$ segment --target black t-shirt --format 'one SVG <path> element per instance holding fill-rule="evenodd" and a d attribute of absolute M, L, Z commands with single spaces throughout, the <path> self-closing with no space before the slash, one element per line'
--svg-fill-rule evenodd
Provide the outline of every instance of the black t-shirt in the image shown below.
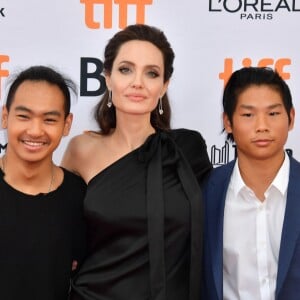
<path fill-rule="evenodd" d="M 69 288 L 72 260 L 82 261 L 85 251 L 85 230 L 82 209 L 86 186 L 81 178 L 65 170 L 63 183 L 56 190 L 46 194 L 30 195 L 19 192 L 6 183 L 3 179 L 3 171 L 0 172 L 0 300 L 66 300 Z"/>

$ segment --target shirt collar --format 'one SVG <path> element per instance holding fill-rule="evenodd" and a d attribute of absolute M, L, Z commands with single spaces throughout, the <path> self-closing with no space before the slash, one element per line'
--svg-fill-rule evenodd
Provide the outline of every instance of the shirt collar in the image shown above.
<path fill-rule="evenodd" d="M 289 177 L 290 164 L 290 160 L 287 154 L 285 154 L 285 157 L 283 163 L 278 172 L 276 176 L 268 189 L 272 186 L 276 188 L 282 195 L 285 195 L 286 192 L 288 187 Z"/>
<path fill-rule="evenodd" d="M 287 154 L 285 152 L 284 160 L 282 165 L 279 170 L 274 179 L 267 190 L 266 194 L 272 186 L 273 187 L 277 189 L 284 196 L 287 190 L 289 180 L 290 160 Z M 230 185 L 232 189 L 233 193 L 235 197 L 239 194 L 238 193 L 245 189 L 249 189 L 245 184 L 241 176 L 240 171 L 238 165 L 238 159 L 236 159 L 235 165 L 233 171 L 230 182 Z"/>
<path fill-rule="evenodd" d="M 244 182 L 241 176 L 238 165 L 238 159 L 236 159 L 235 165 L 233 171 L 230 182 L 230 185 L 232 189 L 235 198 L 238 194 L 242 189 L 248 188 L 247 187 Z"/>

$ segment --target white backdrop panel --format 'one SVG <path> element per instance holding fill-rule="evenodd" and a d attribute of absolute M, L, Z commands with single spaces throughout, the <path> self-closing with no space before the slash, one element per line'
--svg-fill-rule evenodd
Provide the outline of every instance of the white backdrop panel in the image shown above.
<path fill-rule="evenodd" d="M 203 1 L 187 0 L 183 1 L 175 0 L 137 0 L 139 6 L 144 8 L 144 15 L 138 14 L 144 18 L 145 23 L 156 26 L 164 30 L 174 49 L 176 55 L 175 64 L 175 72 L 169 88 L 173 115 L 172 120 L 173 127 L 184 127 L 199 130 L 206 140 L 209 154 L 216 148 L 221 149 L 225 144 L 225 135 L 220 133 L 222 129 L 221 116 L 221 99 L 224 82 L 218 75 L 225 73 L 228 77 L 234 69 L 239 69 L 247 61 L 255 67 L 264 61 L 272 67 L 277 67 L 284 75 L 291 89 L 296 110 L 296 122 L 294 130 L 290 134 L 286 147 L 292 149 L 294 157 L 300 160 L 300 152 L 298 139 L 300 128 L 297 113 L 300 109 L 300 61 L 299 57 L 300 43 L 296 33 L 300 12 L 300 1 L 273 1 L 267 5 L 266 1 L 257 1 L 257 6 L 247 6 L 248 0 L 207 0 Z M 119 30 L 119 21 L 121 13 L 120 2 L 126 7 L 126 0 L 117 0 L 105 1 L 112 6 L 112 17 L 106 13 L 106 19 L 111 21 L 111 28 L 104 28 L 104 12 L 107 7 L 101 4 L 101 0 L 51 0 L 46 1 L 32 0 L 23 1 L 1 0 L 0 5 L 0 76 L 1 102 L 3 103 L 7 78 L 5 72 L 13 73 L 30 65 L 43 64 L 56 67 L 60 71 L 71 77 L 80 86 L 81 73 L 80 68 L 81 58 L 86 57 L 96 58 L 102 60 L 104 47 L 111 36 Z M 58 164 L 69 139 L 87 129 L 97 129 L 96 125 L 92 118 L 92 108 L 100 100 L 100 96 L 79 96 L 73 104 L 74 121 L 70 136 L 65 138 L 55 153 L 54 158 Z M 127 5 L 127 24 L 136 23 L 138 5 Z M 5 132 L 0 130 L 1 153 L 6 142 Z M 100 28 L 90 28 L 86 23 L 86 18 L 91 22 L 100 22 Z M 234 148 L 230 145 L 224 151 L 229 155 L 229 159 L 234 158 Z M 89 89 L 96 89 L 98 82 L 89 80 Z M 227 162 L 211 156 L 215 165 Z M 88 5 L 93 9 L 93 15 L 86 16 Z M 224 66 L 232 61 L 232 68 Z M 93 65 L 89 66 L 93 70 Z"/>

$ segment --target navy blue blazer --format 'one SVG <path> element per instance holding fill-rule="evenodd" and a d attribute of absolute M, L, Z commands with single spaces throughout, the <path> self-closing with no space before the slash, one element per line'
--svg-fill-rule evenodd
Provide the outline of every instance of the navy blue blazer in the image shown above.
<path fill-rule="evenodd" d="M 235 160 L 225 165 L 214 169 L 211 173 L 203 189 L 205 205 L 205 214 L 204 253 L 204 300 L 223 300 L 223 224 L 225 200 L 228 186 L 235 162 Z M 294 159 L 290 157 L 290 172 L 287 196 L 287 202 L 282 231 L 279 257 L 276 287 L 276 300 L 300 300 L 300 163 Z"/>

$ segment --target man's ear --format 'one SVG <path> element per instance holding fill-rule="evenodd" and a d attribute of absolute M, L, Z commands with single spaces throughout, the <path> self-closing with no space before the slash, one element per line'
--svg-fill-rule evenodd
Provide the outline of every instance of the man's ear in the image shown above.
<path fill-rule="evenodd" d="M 7 128 L 8 112 L 7 107 L 4 105 L 2 108 L 2 115 L 1 124 L 3 129 L 6 129 Z"/>
<path fill-rule="evenodd" d="M 295 114 L 295 109 L 293 108 L 292 107 L 289 115 L 290 117 L 289 130 L 292 130 L 294 128 Z"/>
<path fill-rule="evenodd" d="M 223 113 L 223 124 L 224 128 L 227 133 L 232 133 L 232 125 L 230 120 L 229 119 L 228 115 L 225 113 Z"/>
<path fill-rule="evenodd" d="M 63 136 L 67 136 L 69 134 L 71 127 L 73 119 L 73 114 L 71 113 L 69 113 L 65 120 L 65 123 L 63 132 Z"/>

